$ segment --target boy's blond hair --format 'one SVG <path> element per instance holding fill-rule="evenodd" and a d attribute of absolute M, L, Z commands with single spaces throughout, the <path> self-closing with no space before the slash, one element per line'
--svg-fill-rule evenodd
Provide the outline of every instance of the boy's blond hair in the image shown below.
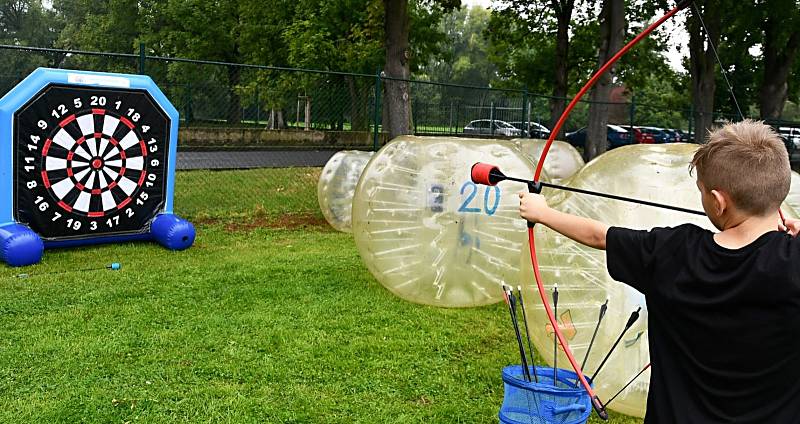
<path fill-rule="evenodd" d="M 717 190 L 728 193 L 736 208 L 752 215 L 763 216 L 777 210 L 789 192 L 791 177 L 791 170 L 788 154 L 783 142 L 773 129 L 762 122 L 747 119 L 741 122 L 729 124 L 710 132 L 707 144 L 701 145 L 694 155 L 689 169 L 697 169 L 697 177 L 707 190 Z"/>

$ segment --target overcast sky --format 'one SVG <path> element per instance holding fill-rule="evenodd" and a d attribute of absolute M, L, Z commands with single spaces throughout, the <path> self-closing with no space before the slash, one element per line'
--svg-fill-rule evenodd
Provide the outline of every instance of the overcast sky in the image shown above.
<path fill-rule="evenodd" d="M 669 64 L 673 69 L 681 71 L 685 70 L 682 65 L 682 59 L 688 55 L 688 35 L 685 31 L 683 24 L 685 20 L 684 17 L 685 13 L 680 13 L 672 19 L 664 23 L 660 31 L 667 31 L 671 34 L 669 49 L 667 53 L 667 59 Z M 476 5 L 487 8 L 492 4 L 492 0 L 462 0 L 462 4 L 469 6 Z"/>

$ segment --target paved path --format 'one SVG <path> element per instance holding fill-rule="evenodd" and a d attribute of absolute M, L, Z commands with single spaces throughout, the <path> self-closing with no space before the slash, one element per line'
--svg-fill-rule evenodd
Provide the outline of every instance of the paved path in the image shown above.
<path fill-rule="evenodd" d="M 202 152 L 179 152 L 177 159 L 177 170 L 203 169 L 238 169 L 251 168 L 276 167 L 323 166 L 337 150 L 271 150 L 269 151 L 224 151 Z"/>

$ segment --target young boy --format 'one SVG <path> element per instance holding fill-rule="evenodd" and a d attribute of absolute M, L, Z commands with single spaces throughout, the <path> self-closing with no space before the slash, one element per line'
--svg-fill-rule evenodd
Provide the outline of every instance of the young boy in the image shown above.
<path fill-rule="evenodd" d="M 645 423 L 800 423 L 800 241 L 794 238 L 800 228 L 800 221 L 786 220 L 787 228 L 780 224 L 779 207 L 789 191 L 790 166 L 784 144 L 768 126 L 758 122 L 746 121 L 725 126 L 711 133 L 707 144 L 700 146 L 690 165 L 696 172 L 703 209 L 719 232 L 712 232 L 691 224 L 642 231 L 608 226 L 600 222 L 550 209 L 542 196 L 520 192 L 520 215 L 529 221 L 542 224 L 578 242 L 606 251 L 609 276 L 642 292 L 646 298 L 649 320 L 649 342 L 652 368 Z"/>

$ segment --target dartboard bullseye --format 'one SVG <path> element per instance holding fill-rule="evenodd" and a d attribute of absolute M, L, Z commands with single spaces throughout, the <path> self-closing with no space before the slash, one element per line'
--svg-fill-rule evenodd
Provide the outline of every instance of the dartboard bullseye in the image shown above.
<path fill-rule="evenodd" d="M 190 246 L 195 234 L 174 244 L 174 227 L 169 226 L 169 234 L 160 234 L 155 222 L 171 212 L 175 146 L 177 135 L 177 112 L 148 77 L 140 76 L 39 69 L 0 100 L 0 172 L 12 176 L 10 186 L 0 182 L 0 229 L 6 223 L 24 226 L 40 237 L 46 247 L 135 239 L 153 238 L 171 248 L 184 248 Z M 7 261 L 0 244 L 0 259 Z M 0 242 L 5 240 L 1 229 Z"/>

